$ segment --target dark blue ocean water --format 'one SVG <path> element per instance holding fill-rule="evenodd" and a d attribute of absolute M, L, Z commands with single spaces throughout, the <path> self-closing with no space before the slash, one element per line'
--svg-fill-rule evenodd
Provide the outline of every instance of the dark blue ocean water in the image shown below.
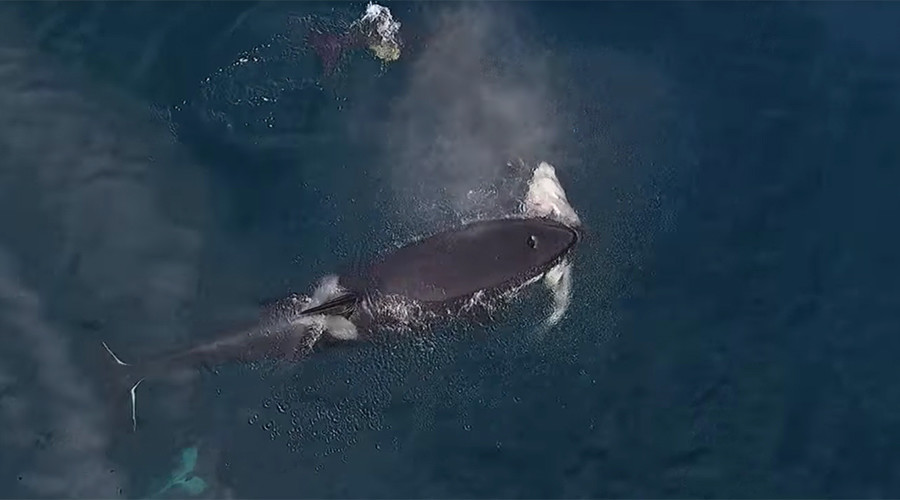
<path fill-rule="evenodd" d="M 326 77 L 302 37 L 310 27 L 341 31 L 363 12 L 362 3 L 62 3 L 4 4 L 0 14 L 0 322 L 5 344 L 0 353 L 0 497 L 147 497 L 162 487 L 185 448 L 198 450 L 195 474 L 208 485 L 198 497 L 890 497 L 900 495 L 900 286 L 900 242 L 894 219 L 900 214 L 900 4 L 866 3 L 389 3 L 406 43 L 399 62 L 382 65 L 364 50 L 347 54 L 334 74 Z M 466 218 L 508 212 L 508 200 L 478 198 L 479 188 L 508 181 L 504 162 L 514 158 L 552 163 L 589 232 L 575 259 L 573 304 L 563 322 L 540 339 L 531 335 L 547 304 L 539 295 L 519 301 L 493 328 L 441 331 L 435 337 L 378 342 L 323 353 L 293 367 L 226 367 L 191 383 L 141 386 L 138 433 L 122 432 L 109 423 L 98 342 L 113 343 L 123 358 L 136 359 L 196 342 L 255 315 L 258 304 L 294 291 L 309 292 L 320 277 L 382 249 Z M 176 487 L 164 497 L 190 497 Z"/>

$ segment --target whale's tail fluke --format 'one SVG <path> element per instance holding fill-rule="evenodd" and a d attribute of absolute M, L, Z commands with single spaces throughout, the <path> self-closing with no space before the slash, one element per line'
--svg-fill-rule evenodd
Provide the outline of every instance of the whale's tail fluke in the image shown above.
<path fill-rule="evenodd" d="M 110 403 L 113 407 L 116 414 L 123 400 L 127 401 L 130 407 L 131 427 L 133 431 L 137 429 L 136 398 L 136 391 L 138 387 L 144 379 L 137 366 L 122 361 L 110 348 L 105 342 L 100 342 L 108 355 L 106 364 L 109 372 L 109 382 L 111 386 L 112 397 Z M 115 419 L 115 412 L 113 415 Z"/>

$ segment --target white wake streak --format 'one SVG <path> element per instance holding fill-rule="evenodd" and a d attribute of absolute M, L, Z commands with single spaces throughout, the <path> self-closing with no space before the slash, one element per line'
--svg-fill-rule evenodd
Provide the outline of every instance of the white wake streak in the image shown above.
<path fill-rule="evenodd" d="M 545 274 L 544 281 L 551 293 L 553 304 L 550 316 L 545 321 L 546 326 L 555 326 L 563 317 L 567 311 L 571 301 L 572 287 L 572 274 L 571 265 L 568 261 L 564 261 Z"/>
<path fill-rule="evenodd" d="M 546 217 L 558 221 L 571 227 L 579 227 L 581 222 L 579 217 L 569 202 L 565 192 L 555 172 L 555 168 L 547 162 L 541 162 L 534 171 L 528 186 L 522 205 L 522 214 L 528 217 Z M 572 265 L 567 259 L 545 273 L 544 282 L 551 294 L 552 300 L 552 309 L 544 323 L 545 327 L 555 326 L 564 316 L 571 302 L 572 288 Z"/>

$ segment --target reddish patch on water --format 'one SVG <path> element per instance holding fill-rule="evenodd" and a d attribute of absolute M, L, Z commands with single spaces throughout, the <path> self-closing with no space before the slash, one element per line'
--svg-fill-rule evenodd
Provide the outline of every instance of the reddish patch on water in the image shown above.
<path fill-rule="evenodd" d="M 307 37 L 307 43 L 311 46 L 318 56 L 323 66 L 323 71 L 325 75 L 331 75 L 336 68 L 345 51 L 360 47 L 360 42 L 359 37 L 351 33 L 345 33 L 341 34 L 333 33 L 324 33 L 316 31 L 311 31 Z"/>

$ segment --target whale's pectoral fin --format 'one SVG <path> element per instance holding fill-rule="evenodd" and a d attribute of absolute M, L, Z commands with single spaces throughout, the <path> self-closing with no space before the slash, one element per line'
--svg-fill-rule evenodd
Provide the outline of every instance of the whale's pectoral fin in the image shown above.
<path fill-rule="evenodd" d="M 355 292 L 349 292 L 327 301 L 322 304 L 308 308 L 300 313 L 302 316 L 323 315 L 340 316 L 349 317 L 356 309 L 359 297 Z"/>

